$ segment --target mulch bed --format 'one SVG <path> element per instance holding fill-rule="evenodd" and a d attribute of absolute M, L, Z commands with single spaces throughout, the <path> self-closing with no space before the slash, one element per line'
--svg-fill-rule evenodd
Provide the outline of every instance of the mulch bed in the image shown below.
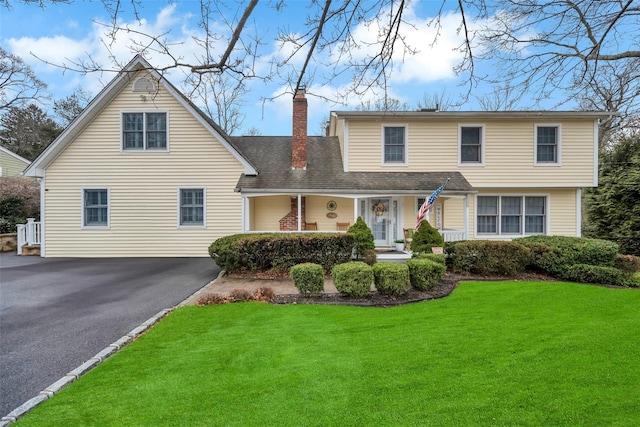
<path fill-rule="evenodd" d="M 271 302 L 274 304 L 325 304 L 342 305 L 388 307 L 442 298 L 448 296 L 457 286 L 460 281 L 486 281 L 509 280 L 529 281 L 558 280 L 546 275 L 534 273 L 523 273 L 514 277 L 471 275 L 464 275 L 447 272 L 443 277 L 441 281 L 432 288 L 426 291 L 421 291 L 411 288 L 408 292 L 401 296 L 397 297 L 382 295 L 377 292 L 371 292 L 367 297 L 359 298 L 350 297 L 340 294 L 323 294 L 319 296 L 307 297 L 298 294 L 286 295 L 277 295 Z"/>

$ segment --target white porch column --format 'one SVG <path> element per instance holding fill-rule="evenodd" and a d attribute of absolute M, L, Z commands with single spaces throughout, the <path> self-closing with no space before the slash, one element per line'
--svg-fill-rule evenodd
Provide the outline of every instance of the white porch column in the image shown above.
<path fill-rule="evenodd" d="M 351 224 L 355 224 L 359 215 L 359 198 L 355 197 L 357 198 L 354 198 L 353 212 L 353 223 Z"/>
<path fill-rule="evenodd" d="M 302 221 L 301 210 L 302 205 L 301 200 L 301 194 L 298 194 L 297 197 L 297 231 L 301 231 L 302 229 L 301 225 Z"/>
<path fill-rule="evenodd" d="M 469 241 L 469 195 L 467 194 L 464 199 L 464 227 L 465 239 Z"/>
<path fill-rule="evenodd" d="M 242 196 L 241 210 L 242 220 L 242 233 L 244 233 L 248 231 L 250 227 L 250 208 L 249 201 L 248 197 L 244 196 Z"/>

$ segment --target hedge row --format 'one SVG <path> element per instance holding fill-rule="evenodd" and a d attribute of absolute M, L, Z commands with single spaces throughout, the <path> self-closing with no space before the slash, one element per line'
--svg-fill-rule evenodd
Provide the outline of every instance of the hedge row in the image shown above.
<path fill-rule="evenodd" d="M 239 234 L 223 237 L 213 242 L 209 248 L 209 254 L 220 268 L 231 272 L 236 271 L 266 271 L 274 269 L 287 271 L 294 265 L 308 262 L 321 265 L 325 271 L 330 271 L 333 265 L 350 261 L 354 246 L 354 238 L 351 234 L 321 233 L 293 233 L 289 234 L 277 233 L 267 233 L 263 234 Z"/>
<path fill-rule="evenodd" d="M 607 267 L 614 267 L 619 248 L 617 244 L 606 240 L 559 236 L 531 236 L 522 238 L 514 239 L 514 241 L 528 247 L 532 252 L 531 266 L 555 276 L 562 276 L 569 266 L 580 264 Z"/>
<path fill-rule="evenodd" d="M 512 276 L 525 270 L 531 259 L 531 250 L 519 243 L 507 241 L 474 240 L 457 242 L 446 246 L 447 253 L 451 258 L 452 267 L 454 272 L 463 273 L 488 274 Z"/>

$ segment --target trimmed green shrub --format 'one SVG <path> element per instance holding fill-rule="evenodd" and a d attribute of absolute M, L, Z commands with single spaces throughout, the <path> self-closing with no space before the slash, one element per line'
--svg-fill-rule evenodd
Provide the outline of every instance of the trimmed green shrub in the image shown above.
<path fill-rule="evenodd" d="M 423 220 L 418 230 L 414 233 L 412 242 L 411 243 L 411 248 L 413 252 L 426 252 L 430 253 L 432 251 L 432 247 L 444 247 L 444 239 L 440 233 L 425 220 Z"/>
<path fill-rule="evenodd" d="M 437 263 L 439 263 L 443 265 L 446 265 L 446 255 L 442 254 L 424 253 L 414 253 L 412 256 L 413 259 L 427 259 Z"/>
<path fill-rule="evenodd" d="M 427 290 L 431 288 L 441 280 L 446 270 L 445 265 L 426 259 L 411 259 L 406 262 L 406 264 L 409 270 L 410 283 L 413 288 L 420 290 Z"/>
<path fill-rule="evenodd" d="M 347 233 L 353 235 L 354 239 L 354 250 L 356 259 L 361 260 L 366 259 L 368 251 L 371 251 L 375 249 L 374 237 L 372 232 L 361 217 L 358 217 L 355 223 L 348 229 Z"/>
<path fill-rule="evenodd" d="M 628 285 L 632 287 L 640 287 L 640 272 L 635 272 L 637 273 L 633 273 L 628 281 Z"/>
<path fill-rule="evenodd" d="M 466 239 L 465 241 L 461 241 L 445 242 L 444 249 L 446 260 L 447 267 L 453 268 L 452 267 L 456 252 L 456 247 L 457 245 L 463 243 L 461 242 L 466 242 Z"/>
<path fill-rule="evenodd" d="M 369 295 L 374 278 L 372 267 L 363 262 L 356 261 L 335 265 L 332 270 L 332 275 L 335 287 L 340 292 L 352 297 L 361 297 Z"/>
<path fill-rule="evenodd" d="M 354 235 L 339 233 L 266 233 L 264 234 L 241 234 L 226 236 L 215 241 L 209 246 L 209 254 L 220 268 L 229 271 L 266 271 L 274 269 L 286 272 L 294 265 L 309 262 L 320 264 L 328 273 L 335 264 L 347 262 L 351 259 L 354 245 Z"/>
<path fill-rule="evenodd" d="M 391 262 L 378 262 L 373 267 L 374 279 L 375 287 L 380 294 L 394 296 L 399 296 L 407 292 L 410 285 L 408 268 L 406 264 Z"/>
<path fill-rule="evenodd" d="M 530 236 L 513 240 L 532 249 L 532 266 L 558 277 L 569 265 L 584 264 L 608 267 L 614 267 L 618 248 L 616 243 L 604 240 L 562 236 Z"/>
<path fill-rule="evenodd" d="M 634 273 L 640 271 L 640 256 L 629 255 L 617 254 L 615 262 L 615 267 L 620 270 L 627 273 Z"/>
<path fill-rule="evenodd" d="M 314 295 L 320 295 L 324 290 L 324 272 L 321 265 L 312 263 L 303 263 L 291 267 L 290 271 L 290 275 L 296 287 L 302 295 L 306 297 Z"/>
<path fill-rule="evenodd" d="M 613 267 L 600 266 L 584 264 L 576 264 L 574 265 L 566 266 L 560 276 L 563 280 L 567 280 L 584 283 L 590 283 L 614 285 L 625 286 L 629 284 L 623 272 Z"/>
<path fill-rule="evenodd" d="M 453 271 L 463 273 L 490 274 L 512 276 L 525 270 L 526 266 L 530 263 L 531 255 L 531 250 L 525 246 L 515 242 L 503 241 L 477 240 L 472 240 L 468 241 L 460 242 L 455 246 L 455 255 L 453 258 Z"/>

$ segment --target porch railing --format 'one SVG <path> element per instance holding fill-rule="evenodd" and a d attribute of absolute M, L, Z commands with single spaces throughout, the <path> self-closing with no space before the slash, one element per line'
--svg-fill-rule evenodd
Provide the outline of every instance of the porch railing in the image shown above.
<path fill-rule="evenodd" d="M 41 222 L 35 222 L 35 218 L 27 218 L 27 224 L 17 224 L 17 254 L 20 255 L 22 254 L 22 249 L 24 245 L 30 246 L 37 245 L 41 244 Z"/>
<path fill-rule="evenodd" d="M 446 230 L 440 230 L 440 232 L 443 237 L 445 242 L 451 242 L 456 241 L 467 240 L 467 239 L 465 231 L 461 230 L 448 230 L 444 229 Z"/>

